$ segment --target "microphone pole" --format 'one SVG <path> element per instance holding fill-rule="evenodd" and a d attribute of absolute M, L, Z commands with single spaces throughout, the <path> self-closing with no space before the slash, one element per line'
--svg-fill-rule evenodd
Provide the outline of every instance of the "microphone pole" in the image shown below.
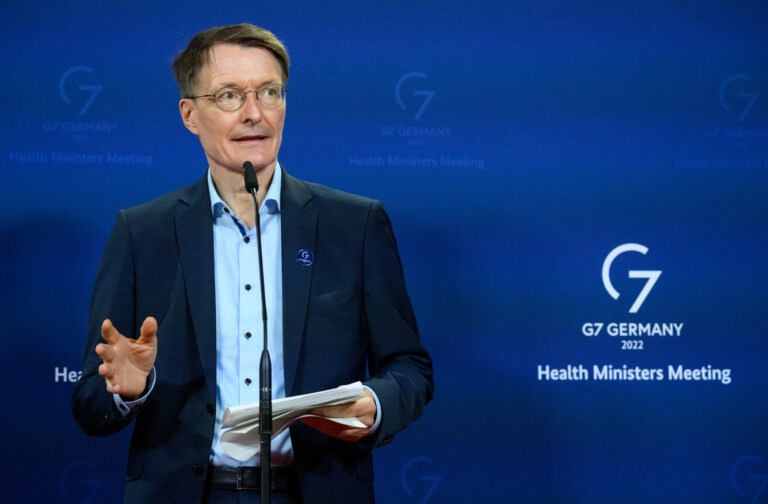
<path fill-rule="evenodd" d="M 260 390 L 259 413 L 260 452 L 261 466 L 261 503 L 266 504 L 270 503 L 271 477 L 271 450 L 272 416 L 271 362 L 268 350 L 267 321 L 267 312 L 265 294 L 259 207 L 257 198 L 258 182 L 254 168 L 250 160 L 243 163 L 243 171 L 246 190 L 251 193 L 254 202 L 257 240 L 263 327 L 263 349 L 260 362 L 260 377 L 259 384 Z"/>

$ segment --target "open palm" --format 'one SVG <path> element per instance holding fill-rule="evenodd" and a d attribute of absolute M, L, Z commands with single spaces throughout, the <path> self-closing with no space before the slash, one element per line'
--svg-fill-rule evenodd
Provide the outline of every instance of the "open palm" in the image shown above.
<path fill-rule="evenodd" d="M 103 361 L 99 368 L 99 374 L 105 378 L 107 391 L 129 398 L 140 396 L 146 387 L 146 379 L 154 364 L 157 352 L 157 341 L 156 337 L 157 323 L 153 317 L 147 317 L 141 326 L 139 340 L 123 337 L 107 318 L 102 325 L 102 336 L 106 343 L 97 344 L 95 351 Z"/>

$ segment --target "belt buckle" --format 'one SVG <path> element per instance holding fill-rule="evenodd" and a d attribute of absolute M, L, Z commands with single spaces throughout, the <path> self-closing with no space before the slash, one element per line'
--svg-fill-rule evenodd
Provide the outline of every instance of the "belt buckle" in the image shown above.
<path fill-rule="evenodd" d="M 261 489 L 258 487 L 251 487 L 245 486 L 244 480 L 245 472 L 245 468 L 241 466 L 237 466 L 237 479 L 236 484 L 237 490 L 255 491 L 259 491 Z"/>
<path fill-rule="evenodd" d="M 237 490 L 256 491 L 261 491 L 260 483 L 261 485 L 261 474 L 259 469 L 259 477 L 257 482 L 257 486 L 253 487 L 245 486 L 244 477 L 245 470 L 249 470 L 253 469 L 249 467 L 237 466 L 237 480 L 236 482 Z M 275 467 L 271 467 L 270 474 L 270 490 L 277 490 L 276 479 L 276 474 Z"/>

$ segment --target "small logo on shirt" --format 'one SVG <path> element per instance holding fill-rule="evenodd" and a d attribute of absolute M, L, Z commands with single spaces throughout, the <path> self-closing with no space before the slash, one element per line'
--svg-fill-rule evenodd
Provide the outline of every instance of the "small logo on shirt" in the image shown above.
<path fill-rule="evenodd" d="M 314 259 L 313 254 L 309 250 L 305 249 L 301 249 L 297 254 L 296 258 L 298 263 L 304 266 L 309 266 L 313 263 Z"/>

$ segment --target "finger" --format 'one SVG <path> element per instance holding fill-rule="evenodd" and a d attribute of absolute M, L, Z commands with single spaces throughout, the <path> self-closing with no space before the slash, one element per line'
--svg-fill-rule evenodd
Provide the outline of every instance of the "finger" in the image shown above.
<path fill-rule="evenodd" d="M 113 377 L 112 367 L 109 364 L 103 363 L 99 365 L 98 372 L 99 374 L 107 379 L 109 379 Z"/>
<path fill-rule="evenodd" d="M 98 356 L 105 362 L 112 362 L 115 356 L 115 352 L 113 348 L 109 345 L 100 343 L 96 346 L 95 350 Z"/>
<path fill-rule="evenodd" d="M 347 441 L 357 441 L 371 433 L 370 432 L 370 429 L 361 429 L 357 428 L 355 429 L 350 429 L 341 431 L 337 437 L 340 439 Z"/>
<path fill-rule="evenodd" d="M 339 405 L 325 406 L 312 409 L 310 413 L 320 416 L 332 418 L 338 418 L 357 417 L 368 426 L 373 425 L 374 418 L 376 413 L 375 401 L 370 397 L 366 396 L 356 401 Z"/>
<path fill-rule="evenodd" d="M 333 418 L 341 418 L 351 416 L 347 410 L 350 408 L 346 405 L 336 405 L 332 406 L 324 406 L 315 408 L 310 411 L 310 413 L 319 416 Z"/>
<path fill-rule="evenodd" d="M 304 423 L 317 430 L 329 436 L 337 437 L 342 430 L 347 428 L 337 423 L 323 418 L 313 417 L 305 417 L 301 419 Z"/>
<path fill-rule="evenodd" d="M 150 316 L 145 319 L 141 327 L 140 332 L 140 337 L 138 341 L 141 343 L 149 344 L 154 343 L 156 336 L 157 326 L 157 322 L 155 318 Z"/>
<path fill-rule="evenodd" d="M 106 388 L 109 393 L 114 393 L 113 385 L 112 384 L 111 380 L 105 378 Z"/>
<path fill-rule="evenodd" d="M 115 344 L 119 340 L 120 334 L 118 331 L 113 325 L 109 319 L 105 319 L 102 325 L 101 330 L 103 339 L 110 344 Z"/>
<path fill-rule="evenodd" d="M 348 441 L 356 441 L 366 436 L 370 433 L 370 429 L 350 428 L 322 418 L 310 417 L 306 417 L 301 419 L 303 423 L 329 436 Z"/>

